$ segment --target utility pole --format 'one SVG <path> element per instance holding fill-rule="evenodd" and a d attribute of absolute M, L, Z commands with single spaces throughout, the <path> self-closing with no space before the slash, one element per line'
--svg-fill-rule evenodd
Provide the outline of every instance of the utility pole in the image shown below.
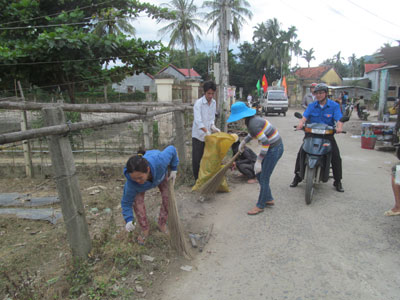
<path fill-rule="evenodd" d="M 227 97 L 227 93 L 229 82 L 228 57 L 228 53 L 229 39 L 228 30 L 230 22 L 230 8 L 228 5 L 227 0 L 221 0 L 220 23 L 220 30 L 219 34 L 220 42 L 220 79 L 218 92 L 220 123 L 220 127 L 222 131 L 227 132 L 226 113 L 227 109 L 226 107 Z"/>

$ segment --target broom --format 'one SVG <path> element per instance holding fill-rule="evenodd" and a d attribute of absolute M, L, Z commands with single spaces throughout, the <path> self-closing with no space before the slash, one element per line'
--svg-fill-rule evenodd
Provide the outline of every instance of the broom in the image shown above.
<path fill-rule="evenodd" d="M 238 151 L 222 169 L 221 169 L 203 185 L 200 189 L 200 193 L 203 195 L 209 195 L 213 194 L 217 191 L 221 184 L 227 171 L 232 165 L 237 158 L 241 153 Z"/>
<path fill-rule="evenodd" d="M 177 208 L 175 195 L 174 188 L 174 184 L 173 180 L 168 181 L 169 187 L 168 219 L 168 226 L 170 234 L 170 239 L 171 247 L 176 250 L 178 254 L 187 258 L 190 259 L 191 257 L 187 243 L 185 239 L 185 235 L 181 225 Z"/>

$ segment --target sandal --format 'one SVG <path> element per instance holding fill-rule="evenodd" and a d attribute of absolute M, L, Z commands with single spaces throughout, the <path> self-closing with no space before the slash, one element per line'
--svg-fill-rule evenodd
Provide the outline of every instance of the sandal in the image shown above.
<path fill-rule="evenodd" d="M 396 212 L 393 211 L 393 210 L 389 210 L 385 212 L 384 215 L 387 216 L 398 216 L 400 215 L 400 211 Z"/>

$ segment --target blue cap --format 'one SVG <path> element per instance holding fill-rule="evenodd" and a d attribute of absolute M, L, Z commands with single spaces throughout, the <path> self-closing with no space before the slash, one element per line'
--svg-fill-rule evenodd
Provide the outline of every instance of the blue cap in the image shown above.
<path fill-rule="evenodd" d="M 235 102 L 231 107 L 231 113 L 227 121 L 227 123 L 229 123 L 234 122 L 247 117 L 253 116 L 256 114 L 256 110 L 254 109 L 249 108 L 244 102 Z"/>

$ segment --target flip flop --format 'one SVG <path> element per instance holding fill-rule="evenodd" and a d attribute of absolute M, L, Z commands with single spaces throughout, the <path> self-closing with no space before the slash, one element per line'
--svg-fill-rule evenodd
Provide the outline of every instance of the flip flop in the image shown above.
<path fill-rule="evenodd" d="M 391 210 L 389 210 L 385 212 L 384 215 L 387 216 L 399 216 L 400 214 L 400 210 L 399 212 L 395 212 Z"/>
<path fill-rule="evenodd" d="M 246 213 L 249 215 L 256 215 L 263 212 L 265 210 L 263 209 L 259 209 L 258 211 L 254 211 L 254 208 Z"/>
<path fill-rule="evenodd" d="M 267 204 L 265 205 L 271 207 L 275 205 L 275 204 L 276 203 L 272 202 L 273 203 L 269 202 L 264 203 Z"/>

